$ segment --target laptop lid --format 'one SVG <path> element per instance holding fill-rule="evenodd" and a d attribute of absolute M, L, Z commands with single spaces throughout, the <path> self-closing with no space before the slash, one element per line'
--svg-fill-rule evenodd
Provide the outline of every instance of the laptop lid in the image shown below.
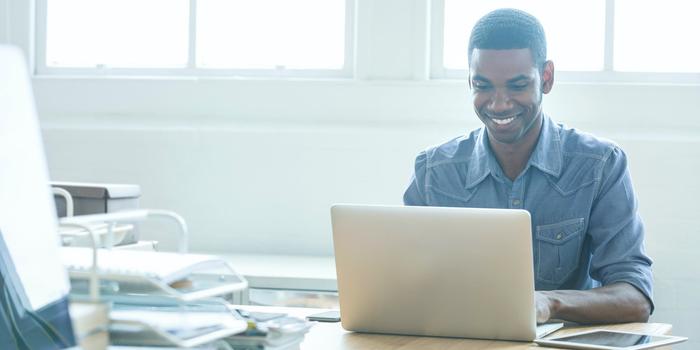
<path fill-rule="evenodd" d="M 525 210 L 351 205 L 333 205 L 331 212 L 342 325 L 345 329 L 366 332 L 530 341 L 536 338 L 536 318 L 534 302 L 534 284 L 530 214 Z"/>

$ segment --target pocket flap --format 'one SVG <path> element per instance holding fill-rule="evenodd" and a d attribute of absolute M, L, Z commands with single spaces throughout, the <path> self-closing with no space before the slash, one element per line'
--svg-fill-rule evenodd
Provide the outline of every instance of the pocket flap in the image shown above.
<path fill-rule="evenodd" d="M 581 232 L 583 228 L 584 218 L 577 218 L 553 224 L 545 225 L 540 225 L 536 227 L 536 239 L 558 245 L 562 244 L 575 237 Z"/>

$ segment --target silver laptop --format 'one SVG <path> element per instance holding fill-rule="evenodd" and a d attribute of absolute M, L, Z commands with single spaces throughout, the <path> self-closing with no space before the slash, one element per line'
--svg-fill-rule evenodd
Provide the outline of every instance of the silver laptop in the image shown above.
<path fill-rule="evenodd" d="M 363 332 L 452 337 L 531 341 L 561 327 L 561 323 L 537 328 L 534 300 L 534 285 L 530 214 L 525 210 L 354 205 L 333 205 L 331 212 L 342 327 L 348 330 Z"/>

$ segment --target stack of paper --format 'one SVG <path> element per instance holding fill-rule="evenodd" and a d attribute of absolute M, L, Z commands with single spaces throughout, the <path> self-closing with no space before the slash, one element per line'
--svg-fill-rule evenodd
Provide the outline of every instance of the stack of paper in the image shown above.
<path fill-rule="evenodd" d="M 185 309 L 152 307 L 120 309 L 116 308 L 110 314 L 111 323 L 110 330 L 110 337 L 113 344 L 122 345 L 172 346 L 185 347 L 199 346 L 228 336 L 242 332 L 247 328 L 247 321 L 236 318 L 231 312 L 222 311 L 196 311 Z"/>

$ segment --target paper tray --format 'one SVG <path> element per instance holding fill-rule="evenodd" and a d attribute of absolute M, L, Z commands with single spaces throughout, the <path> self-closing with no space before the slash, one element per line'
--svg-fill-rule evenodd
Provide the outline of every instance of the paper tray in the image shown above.
<path fill-rule="evenodd" d="M 146 346 L 172 346 L 188 348 L 205 344 L 214 341 L 242 332 L 246 326 L 242 321 L 242 326 L 238 328 L 228 328 L 218 329 L 185 339 L 177 337 L 167 332 L 136 322 L 117 322 L 110 325 L 110 340 L 112 344 L 119 345 Z"/>
<path fill-rule="evenodd" d="M 165 346 L 190 347 L 198 346 L 204 344 L 243 332 L 247 327 L 246 321 L 234 319 L 232 315 L 230 320 L 215 326 L 208 326 L 200 328 L 184 329 L 177 332 L 170 332 L 152 324 L 137 320 L 117 320 L 113 319 L 110 328 L 110 340 L 113 344 L 120 345 L 157 346 Z M 175 317 L 177 317 L 175 312 L 165 312 L 165 314 L 171 314 Z M 186 317 L 187 312 L 183 312 L 178 315 Z"/>
<path fill-rule="evenodd" d="M 210 297 L 221 296 L 244 290 L 248 287 L 247 281 L 226 262 L 215 256 L 208 255 L 131 251 L 114 251 L 100 249 L 97 272 L 100 282 L 99 292 L 104 299 L 116 295 L 146 295 L 167 296 L 182 301 L 191 301 Z M 89 282 L 94 270 L 90 267 L 91 250 L 84 248 L 61 247 L 63 263 L 67 267 L 71 281 L 73 295 L 87 295 L 89 291 Z M 156 260 L 160 264 L 153 264 Z"/>
<path fill-rule="evenodd" d="M 122 245 L 129 243 L 133 243 L 133 236 L 134 224 L 121 224 L 115 226 L 110 237 L 107 223 L 98 223 L 98 224 L 89 225 L 100 238 L 100 248 Z M 92 243 L 89 232 L 83 229 L 74 227 L 63 227 L 59 226 L 59 234 L 61 238 L 63 246 L 86 247 L 91 247 Z"/>
<path fill-rule="evenodd" d="M 159 296 L 167 296 L 175 298 L 181 301 L 193 301 L 205 298 L 226 295 L 246 289 L 248 285 L 246 280 L 236 274 L 230 275 L 215 275 L 193 274 L 188 277 L 191 283 L 192 287 L 175 288 L 156 279 L 146 278 L 136 281 L 126 281 L 112 280 L 102 277 L 100 283 L 100 292 L 103 298 L 110 299 L 110 296 L 119 295 L 127 296 L 131 295 L 136 296 L 150 295 Z M 89 275 L 85 273 L 70 272 L 72 289 L 71 294 L 88 294 L 88 289 Z"/>

